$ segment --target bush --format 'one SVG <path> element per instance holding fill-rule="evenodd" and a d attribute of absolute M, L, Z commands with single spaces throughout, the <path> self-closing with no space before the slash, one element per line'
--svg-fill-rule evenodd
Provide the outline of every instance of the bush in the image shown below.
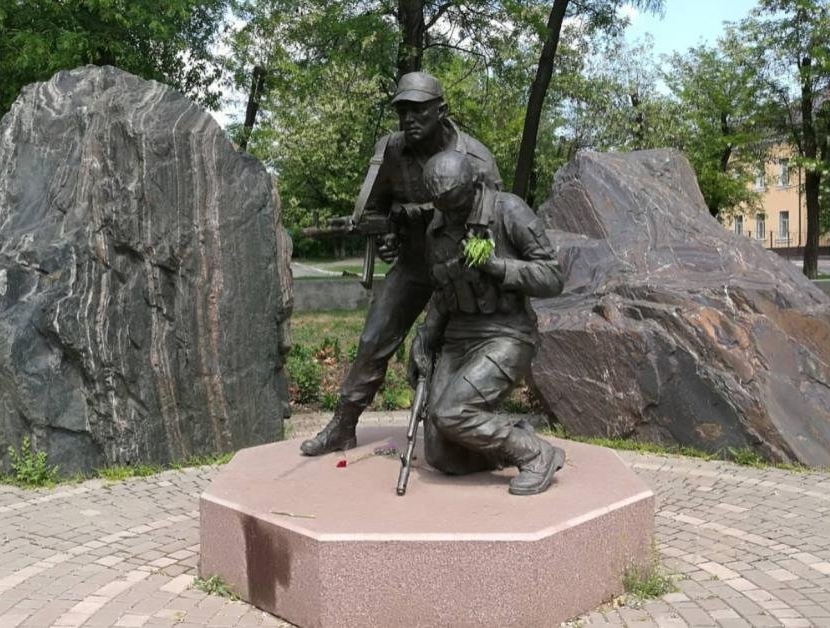
<path fill-rule="evenodd" d="M 331 364 L 340 360 L 341 356 L 341 351 L 339 339 L 328 336 L 324 337 L 315 353 L 315 358 L 319 361 Z"/>
<path fill-rule="evenodd" d="M 331 411 L 335 410 L 339 397 L 339 393 L 331 391 L 327 391 L 322 394 L 320 401 L 320 405 L 322 409 L 327 411 Z"/>
<path fill-rule="evenodd" d="M 44 451 L 35 451 L 28 437 L 24 437 L 18 452 L 11 447 L 7 448 L 10 459 L 10 465 L 14 474 L 14 480 L 21 485 L 29 487 L 39 487 L 52 485 L 56 482 L 58 475 L 58 466 L 48 466 L 47 455 Z"/>
<path fill-rule="evenodd" d="M 298 345 L 290 351 L 286 364 L 286 368 L 291 384 L 290 388 L 293 400 L 298 403 L 312 403 L 318 399 L 322 381 L 322 368 L 314 359 L 308 350 Z"/>
<path fill-rule="evenodd" d="M 346 352 L 346 357 L 349 362 L 353 364 L 356 359 L 358 350 L 358 346 L 357 342 L 353 342 L 348 345 Z"/>
<path fill-rule="evenodd" d="M 383 409 L 387 410 L 406 409 L 410 407 L 412 402 L 412 391 L 407 382 L 393 371 L 387 371 L 386 379 L 381 390 L 381 405 Z"/>

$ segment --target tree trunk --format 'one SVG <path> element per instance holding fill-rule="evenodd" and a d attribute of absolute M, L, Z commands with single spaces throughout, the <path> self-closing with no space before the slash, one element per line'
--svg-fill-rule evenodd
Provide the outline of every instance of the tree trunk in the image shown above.
<path fill-rule="evenodd" d="M 552 75 L 555 56 L 566 11 L 570 0 L 554 0 L 547 26 L 547 34 L 540 57 L 535 78 L 530 90 L 522 138 L 514 176 L 513 192 L 525 200 L 528 196 L 529 183 L 533 167 L 538 131 L 545 97 Z"/>
<path fill-rule="evenodd" d="M 721 153 L 719 166 L 721 172 L 727 173 L 729 161 L 731 157 L 732 147 L 732 143 L 727 143 Z M 723 137 L 728 137 L 731 132 L 728 122 L 728 117 L 726 113 L 721 113 L 720 122 L 720 128 Z"/>
<path fill-rule="evenodd" d="M 255 123 L 257 114 L 260 106 L 261 97 L 264 90 L 264 85 L 266 72 L 264 68 L 256 65 L 253 69 L 251 87 L 250 89 L 242 135 L 240 142 L 240 146 L 243 150 L 247 150 L 247 145 Z"/>
<path fill-rule="evenodd" d="M 815 279 L 818 273 L 818 251 L 820 220 L 820 207 L 819 198 L 821 179 L 821 175 L 816 163 L 817 151 L 817 139 L 813 116 L 812 66 L 811 58 L 805 56 L 799 64 L 801 83 L 801 110 L 804 157 L 807 159 L 804 190 L 807 216 L 807 230 L 803 261 L 803 272 L 808 278 Z"/>
<path fill-rule="evenodd" d="M 401 39 L 399 44 L 397 64 L 398 78 L 407 73 L 421 70 L 425 35 L 424 0 L 398 0 L 398 23 L 401 33 Z"/>
<path fill-rule="evenodd" d="M 818 272 L 818 257 L 820 222 L 820 204 L 819 200 L 820 180 L 820 174 L 815 170 L 806 170 L 804 191 L 805 195 L 807 214 L 807 230 L 803 262 L 803 271 L 806 276 L 812 279 L 816 279 Z"/>
<path fill-rule="evenodd" d="M 646 141 L 645 134 L 645 117 L 642 110 L 641 101 L 637 92 L 633 92 L 629 94 L 629 98 L 634 114 L 633 120 L 634 124 L 633 134 L 634 136 L 634 150 L 641 150 L 645 148 Z"/>

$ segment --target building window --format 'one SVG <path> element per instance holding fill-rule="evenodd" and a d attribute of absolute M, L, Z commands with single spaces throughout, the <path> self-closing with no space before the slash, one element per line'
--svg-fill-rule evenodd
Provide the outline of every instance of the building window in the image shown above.
<path fill-rule="evenodd" d="M 763 191 L 765 188 L 765 176 L 763 167 L 758 167 L 755 172 L 755 191 Z"/>
<path fill-rule="evenodd" d="M 779 240 L 789 240 L 789 211 L 781 211 L 779 214 Z"/>
<path fill-rule="evenodd" d="M 789 159 L 780 159 L 778 163 L 778 186 L 784 187 L 789 185 Z"/>
<path fill-rule="evenodd" d="M 734 219 L 734 230 L 736 234 L 741 235 L 744 233 L 743 227 L 743 215 L 736 215 Z"/>
<path fill-rule="evenodd" d="M 765 223 L 766 217 L 764 213 L 760 213 L 756 215 L 755 228 L 755 235 L 756 239 L 761 240 L 765 239 Z"/>

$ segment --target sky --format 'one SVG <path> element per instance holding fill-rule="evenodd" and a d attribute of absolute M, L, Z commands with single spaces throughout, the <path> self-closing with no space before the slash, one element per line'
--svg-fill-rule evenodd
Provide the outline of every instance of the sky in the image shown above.
<path fill-rule="evenodd" d="M 647 14 L 628 7 L 626 12 L 632 20 L 627 32 L 628 41 L 632 42 L 643 37 L 647 32 L 654 37 L 654 53 L 655 59 L 660 55 L 675 52 L 683 52 L 701 43 L 712 44 L 724 31 L 723 22 L 728 21 L 736 22 L 747 16 L 751 9 L 757 5 L 757 0 L 664 0 L 664 14 L 662 18 L 658 15 Z"/>

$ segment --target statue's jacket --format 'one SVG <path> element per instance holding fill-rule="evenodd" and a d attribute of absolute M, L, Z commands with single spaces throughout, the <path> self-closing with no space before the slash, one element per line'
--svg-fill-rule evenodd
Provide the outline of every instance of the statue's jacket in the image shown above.
<path fill-rule="evenodd" d="M 402 241 L 397 264 L 423 276 L 424 281 L 428 281 L 424 265 L 424 233 L 433 216 L 431 198 L 423 183 L 423 167 L 431 155 L 423 155 L 406 145 L 404 132 L 398 131 L 382 138 L 375 148 L 382 147 L 383 159 L 367 203 L 367 210 L 380 212 L 391 217 L 396 225 Z M 492 188 L 500 188 L 502 183 L 498 168 L 492 155 L 479 141 L 462 131 L 451 121 L 447 119 L 446 123 L 453 131 L 451 143 L 442 150 L 451 150 L 466 155 L 474 169 Z M 390 216 L 396 210 L 405 212 L 403 216 Z"/>
<path fill-rule="evenodd" d="M 522 200 L 513 194 L 482 188 L 475 208 L 466 224 L 455 225 L 447 221 L 441 212 L 436 211 L 426 233 L 427 265 L 434 288 L 431 304 L 441 314 L 449 318 L 444 334 L 444 340 L 472 340 L 505 335 L 533 344 L 536 338 L 535 318 L 529 305 L 529 297 L 552 297 L 561 293 L 563 281 L 555 250 L 545 234 L 542 223 Z M 469 267 L 463 259 L 463 241 L 471 229 L 488 230 L 495 244 L 493 264 L 504 265 L 496 272 Z M 503 280 L 497 279 L 503 269 Z"/>

